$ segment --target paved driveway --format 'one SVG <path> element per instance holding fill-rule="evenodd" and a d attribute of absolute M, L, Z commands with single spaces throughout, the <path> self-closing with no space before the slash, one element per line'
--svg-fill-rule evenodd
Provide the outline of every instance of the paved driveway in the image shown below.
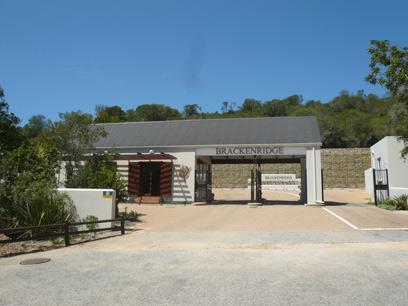
<path fill-rule="evenodd" d="M 143 215 L 141 219 L 143 223 L 139 225 L 145 230 L 160 231 L 260 231 L 283 230 L 304 230 L 308 229 L 312 230 L 327 229 L 331 230 L 340 229 L 348 229 L 348 226 L 339 221 L 333 216 L 329 214 L 320 208 L 308 207 L 301 205 L 278 205 L 250 208 L 246 205 L 206 205 L 202 206 L 166 205 L 161 206 L 157 205 L 134 205 L 128 208 L 135 210 Z"/>
<path fill-rule="evenodd" d="M 181 231 L 187 232 L 192 231 L 256 231 L 260 232 L 277 231 L 308 231 L 319 230 L 323 231 L 342 230 L 387 228 L 408 228 L 408 215 L 401 212 L 393 212 L 377 208 L 371 205 L 362 204 L 340 205 L 330 205 L 323 207 L 313 207 L 301 205 L 267 205 L 250 209 L 247 205 L 206 205 L 202 206 L 182 205 L 133 205 L 122 206 L 121 209 L 134 210 L 142 214 L 140 228 L 150 231 L 164 231 L 168 232 Z"/>
<path fill-rule="evenodd" d="M 136 230 L 125 235 L 46 252 L 0 259 L 0 305 L 242 305 L 405 305 L 408 298 L 408 230 L 367 230 L 355 229 L 342 220 L 341 214 L 359 225 L 375 226 L 380 223 L 367 224 L 359 223 L 368 210 L 381 222 L 395 215 L 365 206 L 331 206 L 320 208 L 297 206 L 266 206 L 258 208 L 231 205 L 219 206 L 147 206 L 133 206 L 144 215 Z M 23 266 L 19 264 L 21 260 L 38 256 L 51 258 L 50 262 L 41 265 Z M 398 225 L 405 226 L 408 216 L 401 214 Z"/>

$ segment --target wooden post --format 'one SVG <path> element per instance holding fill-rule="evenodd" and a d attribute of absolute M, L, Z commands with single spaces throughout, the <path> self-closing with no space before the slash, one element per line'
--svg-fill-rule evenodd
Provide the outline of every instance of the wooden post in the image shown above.
<path fill-rule="evenodd" d="M 69 246 L 70 244 L 69 229 L 69 223 L 70 222 L 66 221 L 64 227 L 64 234 L 65 242 L 65 246 Z"/>
<path fill-rule="evenodd" d="M 125 233 L 125 221 L 124 216 L 121 216 L 121 221 L 120 219 L 121 225 L 121 235 L 124 235 Z"/>

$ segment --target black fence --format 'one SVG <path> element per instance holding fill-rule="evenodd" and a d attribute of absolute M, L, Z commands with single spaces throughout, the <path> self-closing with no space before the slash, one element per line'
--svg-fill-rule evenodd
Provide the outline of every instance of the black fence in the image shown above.
<path fill-rule="evenodd" d="M 389 184 L 388 173 L 388 169 L 373 169 L 373 189 L 375 205 L 378 205 L 378 202 L 382 201 L 390 199 L 389 198 Z"/>
<path fill-rule="evenodd" d="M 28 227 L 21 227 L 0 229 L 0 234 L 4 234 L 10 237 L 13 237 L 7 240 L 0 241 L 0 243 L 10 243 L 14 242 L 32 240 L 32 236 L 44 239 L 49 238 L 57 236 L 64 236 L 65 246 L 70 246 L 70 235 L 95 232 L 106 231 L 120 231 L 123 236 L 125 233 L 125 221 L 124 217 L 116 219 L 112 219 L 91 221 L 75 222 L 68 222 L 56 224 L 41 225 Z M 115 226 L 111 225 L 110 227 L 89 229 L 85 230 L 71 230 L 71 229 L 79 226 L 103 223 L 107 223 L 120 222 L 120 227 Z M 59 229 L 63 231 L 49 232 L 48 231 L 52 229 Z"/>

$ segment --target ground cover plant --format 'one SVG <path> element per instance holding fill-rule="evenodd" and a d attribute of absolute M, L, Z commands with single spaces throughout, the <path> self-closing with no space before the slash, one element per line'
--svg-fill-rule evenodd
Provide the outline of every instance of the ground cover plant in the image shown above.
<path fill-rule="evenodd" d="M 395 197 L 392 199 L 385 200 L 378 203 L 378 207 L 379 207 L 391 210 L 408 210 L 408 195 L 400 195 L 402 196 Z"/>

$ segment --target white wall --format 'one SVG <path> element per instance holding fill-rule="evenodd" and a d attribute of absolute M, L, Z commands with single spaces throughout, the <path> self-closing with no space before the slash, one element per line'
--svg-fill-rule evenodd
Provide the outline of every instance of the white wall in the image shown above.
<path fill-rule="evenodd" d="M 365 171 L 365 183 L 366 191 L 370 194 L 372 199 L 374 198 L 373 193 L 373 186 L 372 169 L 388 169 L 388 173 L 390 194 L 390 198 L 393 198 L 403 194 L 408 194 L 408 160 L 404 160 L 401 156 L 401 151 L 404 147 L 404 143 L 394 136 L 386 136 L 370 148 L 371 156 L 371 167 Z M 377 158 L 381 158 L 380 166 Z"/>
<path fill-rule="evenodd" d="M 402 188 L 394 187 L 390 187 L 390 198 L 392 199 L 399 196 L 404 195 L 408 195 L 408 188 Z"/>
<path fill-rule="evenodd" d="M 404 160 L 401 156 L 401 151 L 404 147 L 403 142 L 398 140 L 398 138 L 394 136 L 385 137 L 370 148 L 371 154 L 371 158 L 372 168 L 378 169 L 377 160 L 380 156 L 381 160 L 381 169 L 388 169 L 389 183 L 390 187 L 403 188 L 408 188 L 408 160 Z"/>
<path fill-rule="evenodd" d="M 191 151 L 189 152 L 172 152 L 171 154 L 177 158 L 177 159 L 173 161 L 173 167 L 172 198 L 172 202 L 178 202 L 182 203 L 187 202 L 193 202 L 194 200 L 195 169 L 196 160 L 195 153 Z M 186 181 L 186 183 L 179 175 L 179 170 L 181 166 L 186 166 L 190 168 L 190 174 Z"/>
<path fill-rule="evenodd" d="M 370 150 L 371 156 L 371 168 L 376 169 L 388 169 L 389 165 L 388 160 L 389 160 L 388 151 L 388 143 L 387 138 L 389 137 L 384 137 L 384 138 L 372 146 L 371 146 Z M 381 162 L 379 167 L 377 160 L 380 156 Z"/>
<path fill-rule="evenodd" d="M 371 200 L 374 201 L 374 192 L 373 187 L 374 189 L 373 182 L 373 168 L 368 168 L 370 169 L 365 170 L 364 174 L 365 176 L 365 191 L 371 196 Z"/>
<path fill-rule="evenodd" d="M 404 160 L 401 156 L 401 151 L 404 147 L 403 142 L 398 140 L 397 137 L 387 137 L 388 148 L 389 178 L 391 187 L 402 188 L 408 188 L 408 160 Z"/>
<path fill-rule="evenodd" d="M 90 215 L 96 216 L 99 220 L 109 219 L 113 219 L 115 216 L 115 201 L 116 195 L 114 190 L 110 189 L 80 189 L 62 188 L 58 188 L 58 191 L 62 193 L 67 193 L 73 202 L 80 220 L 85 218 Z M 112 197 L 110 198 L 104 198 L 103 192 L 113 192 Z"/>
<path fill-rule="evenodd" d="M 321 152 L 320 148 L 307 148 L 306 153 L 306 166 L 307 188 L 307 204 L 323 204 L 322 197 L 322 188 L 321 165 Z"/>

